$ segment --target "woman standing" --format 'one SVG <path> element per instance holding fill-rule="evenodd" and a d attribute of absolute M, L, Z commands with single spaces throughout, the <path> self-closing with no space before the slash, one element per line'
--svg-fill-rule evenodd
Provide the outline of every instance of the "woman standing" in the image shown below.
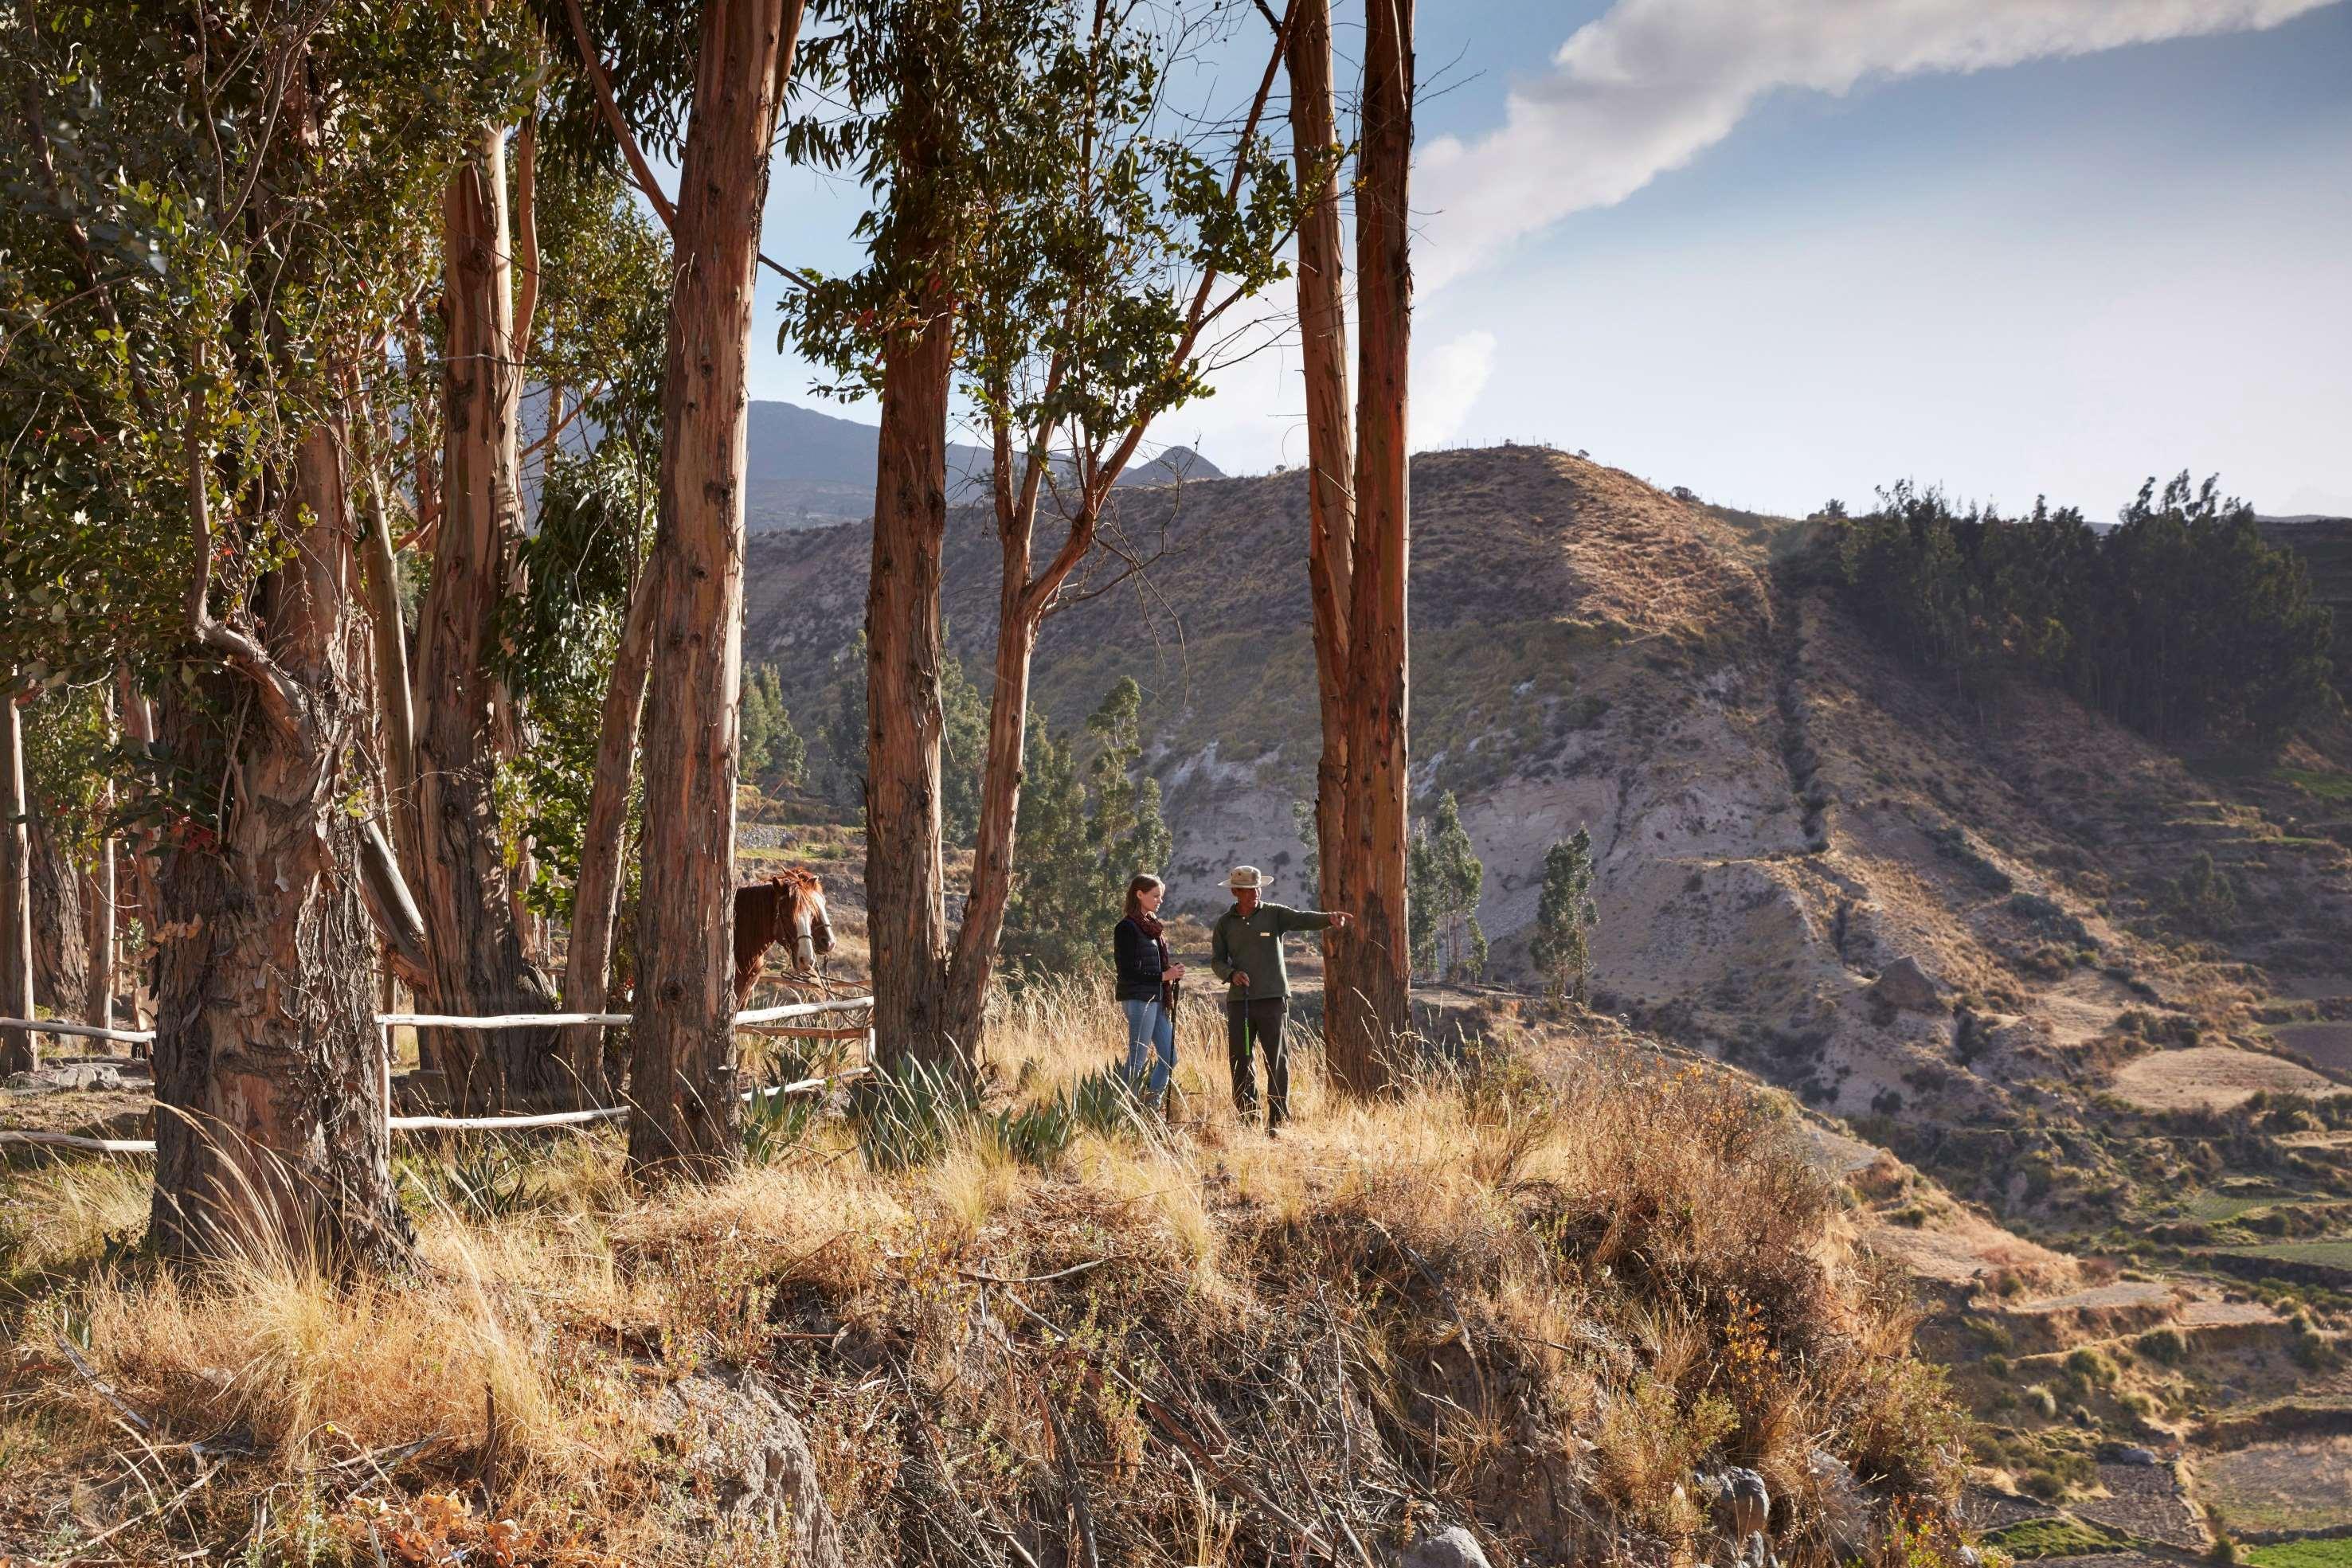
<path fill-rule="evenodd" d="M 1172 988 L 1184 974 L 1183 966 L 1173 963 L 1157 911 L 1165 894 L 1164 883 L 1158 877 L 1140 873 L 1131 878 L 1125 898 L 1125 915 L 1115 929 L 1114 939 L 1118 979 L 1117 995 L 1129 1023 L 1129 1048 L 1125 1071 L 1127 1081 L 1149 1104 L 1160 1104 L 1175 1065 L 1175 1048 Z M 1146 1048 L 1156 1048 L 1146 1082 Z"/>

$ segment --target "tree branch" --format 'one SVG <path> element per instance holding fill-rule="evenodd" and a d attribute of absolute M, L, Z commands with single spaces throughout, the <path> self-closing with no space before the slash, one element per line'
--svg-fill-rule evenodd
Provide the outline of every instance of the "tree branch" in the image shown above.
<path fill-rule="evenodd" d="M 662 191 L 614 97 L 609 76 L 587 32 L 579 0 L 564 0 L 576 47 L 607 126 L 614 136 L 635 181 L 668 233 L 676 235 L 677 206 Z M 758 262 L 803 290 L 814 287 L 814 280 L 803 272 L 785 267 L 761 252 Z M 780 70 L 788 73 L 798 31 L 795 24 L 780 60 Z"/>
<path fill-rule="evenodd" d="M 623 117 L 613 92 L 610 78 L 589 36 L 579 0 L 565 0 L 566 11 L 577 49 L 603 115 L 632 172 L 635 181 L 667 230 L 676 231 L 677 208 L 661 190 L 637 142 Z"/>
<path fill-rule="evenodd" d="M 194 551 L 193 569 L 185 609 L 188 633 L 194 642 L 225 654 L 226 663 L 253 680 L 266 717 L 289 733 L 299 727 L 299 686 L 254 639 L 211 618 L 207 604 L 212 570 L 213 545 L 204 450 L 200 434 L 201 392 L 192 385 L 188 399 L 187 469 L 188 501 Z"/>

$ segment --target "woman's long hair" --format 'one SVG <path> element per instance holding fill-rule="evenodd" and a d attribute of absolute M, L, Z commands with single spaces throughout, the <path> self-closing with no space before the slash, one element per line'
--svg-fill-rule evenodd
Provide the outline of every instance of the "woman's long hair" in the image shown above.
<path fill-rule="evenodd" d="M 1161 879 L 1149 873 L 1137 873 L 1130 880 L 1126 892 L 1124 915 L 1131 919 L 1142 914 L 1139 897 L 1142 893 L 1164 886 Z"/>

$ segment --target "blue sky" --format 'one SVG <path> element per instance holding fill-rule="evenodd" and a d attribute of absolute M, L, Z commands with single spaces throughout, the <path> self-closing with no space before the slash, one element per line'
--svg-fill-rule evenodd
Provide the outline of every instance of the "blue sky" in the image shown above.
<path fill-rule="evenodd" d="M 2042 494 L 2105 517 L 2150 473 L 2213 472 L 2267 512 L 2352 508 L 2352 0 L 1441 0 L 1421 5 L 1415 444 L 1546 440 L 1727 503 L 1794 512 L 1906 476 L 2014 508 Z M 1167 418 L 1157 438 L 1195 443 L 1228 471 L 1258 472 L 1302 455 L 1296 358 L 1276 350 L 1223 378 L 1218 395 Z M 779 164 L 763 247 L 780 258 L 842 267 L 858 192 Z M 761 316 L 753 394 L 810 403 L 808 367 L 774 350 L 774 315 Z M 1219 103 L 1245 98 L 1263 55 L 1244 27 L 1203 95 Z M 1353 56 L 1355 6 L 1339 0 L 1340 53 Z"/>

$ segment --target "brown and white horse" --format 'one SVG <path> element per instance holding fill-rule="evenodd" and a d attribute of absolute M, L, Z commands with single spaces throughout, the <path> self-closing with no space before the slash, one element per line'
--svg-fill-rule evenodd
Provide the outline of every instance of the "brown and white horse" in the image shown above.
<path fill-rule="evenodd" d="M 764 880 L 736 888 L 734 910 L 734 981 L 736 1008 L 740 1010 L 763 973 L 766 955 L 771 946 L 790 937 L 798 972 L 814 976 L 818 956 L 832 951 L 833 940 L 822 883 L 814 873 L 789 868 Z"/>

